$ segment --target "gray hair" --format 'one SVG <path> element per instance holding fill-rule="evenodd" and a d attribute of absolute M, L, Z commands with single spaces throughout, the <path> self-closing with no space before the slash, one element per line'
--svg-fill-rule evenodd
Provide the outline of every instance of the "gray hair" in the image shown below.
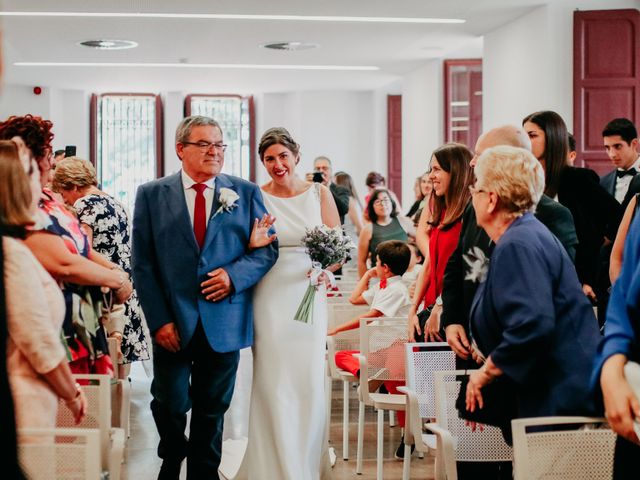
<path fill-rule="evenodd" d="M 324 156 L 319 156 L 314 159 L 314 166 L 318 161 L 322 161 L 322 160 L 326 161 L 329 165 L 331 167 L 332 167 L 332 163 L 330 159 L 328 157 Z"/>
<path fill-rule="evenodd" d="M 185 142 L 189 140 L 193 127 L 202 126 L 210 126 L 217 127 L 222 133 L 222 130 L 218 122 L 209 117 L 197 115 L 193 115 L 183 119 L 177 127 L 176 129 L 175 140 L 176 144 Z"/>

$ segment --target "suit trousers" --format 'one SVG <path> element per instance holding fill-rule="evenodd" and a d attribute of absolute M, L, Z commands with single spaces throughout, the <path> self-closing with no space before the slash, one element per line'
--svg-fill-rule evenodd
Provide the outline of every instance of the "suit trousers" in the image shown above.
<path fill-rule="evenodd" d="M 169 352 L 154 342 L 153 351 L 154 378 L 151 387 L 152 400 L 151 407 L 153 415 L 160 438 L 158 449 L 158 456 L 163 459 L 163 465 L 178 465 L 187 457 L 187 479 L 209 479 L 218 478 L 217 472 L 220 462 L 222 446 L 223 418 L 232 398 L 239 359 L 239 351 L 224 353 L 214 351 L 209 344 L 200 320 L 191 341 L 184 349 L 176 353 Z M 187 413 L 191 409 L 190 433 L 188 439 L 185 435 Z"/>

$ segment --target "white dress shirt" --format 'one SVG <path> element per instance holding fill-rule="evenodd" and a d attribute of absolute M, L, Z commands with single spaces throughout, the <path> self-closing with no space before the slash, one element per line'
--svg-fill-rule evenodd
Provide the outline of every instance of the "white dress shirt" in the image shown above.
<path fill-rule="evenodd" d="M 198 183 L 189 177 L 184 170 L 181 170 L 182 183 L 184 188 L 185 198 L 192 227 L 194 223 L 194 211 L 195 207 L 196 191 L 192 188 L 194 184 Z M 207 226 L 211 214 L 215 184 L 215 176 L 209 180 L 203 183 L 208 187 L 202 192 L 205 198 L 206 212 L 206 218 Z"/>
<path fill-rule="evenodd" d="M 628 191 L 630 184 L 634 177 L 630 175 L 626 175 L 622 177 L 616 177 L 615 190 L 615 198 L 619 203 L 623 203 L 625 197 Z M 634 168 L 640 173 L 640 158 L 639 156 L 635 163 L 629 168 Z M 622 170 L 621 168 L 617 170 Z"/>

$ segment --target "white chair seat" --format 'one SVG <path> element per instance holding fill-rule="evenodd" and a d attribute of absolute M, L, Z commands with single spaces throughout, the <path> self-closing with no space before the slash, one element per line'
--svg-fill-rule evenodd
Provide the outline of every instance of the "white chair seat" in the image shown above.
<path fill-rule="evenodd" d="M 391 394 L 371 393 L 369 397 L 373 400 L 373 404 L 376 409 L 403 411 L 405 410 L 406 400 L 406 396 L 403 394 Z"/>

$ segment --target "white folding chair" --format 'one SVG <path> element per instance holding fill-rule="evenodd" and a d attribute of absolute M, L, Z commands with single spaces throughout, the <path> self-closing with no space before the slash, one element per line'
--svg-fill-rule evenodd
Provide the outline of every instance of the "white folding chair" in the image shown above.
<path fill-rule="evenodd" d="M 104 472 L 108 472 L 110 480 L 119 480 L 124 453 L 124 440 L 125 436 L 123 428 L 112 428 L 111 395 L 111 379 L 109 375 L 84 374 L 74 374 L 74 378 L 81 384 L 88 402 L 87 415 L 79 425 L 75 425 L 71 413 L 61 401 L 58 408 L 57 427 L 74 428 L 87 428 L 99 430 L 101 457 L 101 466 Z"/>
<path fill-rule="evenodd" d="M 436 449 L 434 434 L 424 434 L 422 426 L 424 419 L 436 419 L 435 388 L 434 371 L 455 370 L 455 354 L 446 342 L 433 342 L 431 343 L 409 343 L 405 344 L 406 364 L 406 387 L 399 387 L 407 396 L 406 418 L 404 436 L 405 445 L 403 469 L 403 480 L 409 480 L 410 475 L 411 445 L 415 445 L 415 449 L 419 452 L 426 453 L 431 449 Z"/>
<path fill-rule="evenodd" d="M 67 428 L 25 428 L 18 430 L 18 454 L 21 467 L 27 478 L 31 480 L 49 480 L 54 479 L 77 480 L 95 480 L 101 477 L 101 456 L 99 432 L 95 429 Z"/>
<path fill-rule="evenodd" d="M 405 377 L 404 352 L 404 345 L 407 341 L 407 317 L 396 318 L 380 317 L 374 319 L 361 319 L 360 324 L 360 372 L 359 403 L 357 458 L 356 473 L 362 474 L 364 430 L 364 411 L 365 405 L 373 406 L 377 411 L 377 479 L 381 480 L 383 476 L 383 439 L 384 411 L 405 411 L 406 398 L 404 394 L 369 393 L 369 381 L 404 381 Z"/>
<path fill-rule="evenodd" d="M 111 387 L 112 427 L 121 428 L 125 431 L 125 441 L 130 435 L 130 406 L 131 388 L 128 376 L 129 365 L 118 365 L 117 360 L 117 341 L 113 338 L 108 338 L 109 354 L 114 364 L 118 377 L 117 381 L 113 381 Z"/>
<path fill-rule="evenodd" d="M 342 382 L 343 386 L 343 447 L 342 452 L 344 461 L 349 459 L 349 389 L 351 384 L 360 381 L 357 377 L 346 371 L 339 369 L 335 363 L 335 353 L 338 351 L 359 349 L 359 333 L 356 329 L 351 331 L 342 332 L 337 335 L 327 337 L 327 373 L 329 377 L 327 388 L 327 422 L 330 421 L 332 401 L 332 380 L 337 380 Z M 342 305 L 328 304 L 329 312 L 329 328 L 332 328 L 370 310 L 368 305 L 358 305 L 346 304 Z"/>
<path fill-rule="evenodd" d="M 482 429 L 477 428 L 475 432 L 459 416 L 455 404 L 460 388 L 460 380 L 461 376 L 468 374 L 469 370 L 454 370 L 450 371 L 434 371 L 436 406 L 436 423 L 427 423 L 423 427 L 436 435 L 437 447 L 436 451 L 435 474 L 435 479 L 457 480 L 456 462 L 478 462 L 482 461 L 503 462 L 512 460 L 512 450 L 505 442 L 501 432 L 497 427 L 486 426 Z"/>
<path fill-rule="evenodd" d="M 616 435 L 608 426 L 604 418 L 578 417 L 540 417 L 536 418 L 517 419 L 512 421 L 514 464 L 514 479 L 519 480 L 527 480 L 556 478 L 566 480 L 599 479 L 611 479 L 613 472 L 613 460 Z"/>

